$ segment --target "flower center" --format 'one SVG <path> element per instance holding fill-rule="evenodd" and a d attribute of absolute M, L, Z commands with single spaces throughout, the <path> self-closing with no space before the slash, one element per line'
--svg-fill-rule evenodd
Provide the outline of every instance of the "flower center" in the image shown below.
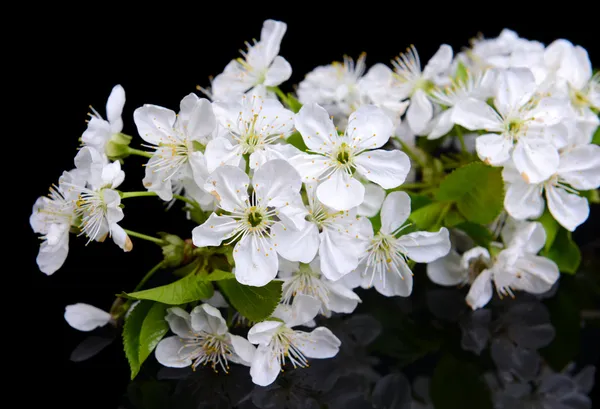
<path fill-rule="evenodd" d="M 385 276 L 388 271 L 399 275 L 403 280 L 405 274 L 412 274 L 406 263 L 406 250 L 403 246 L 399 244 L 397 238 L 392 234 L 386 234 L 379 232 L 372 240 L 367 249 L 367 253 L 363 260 L 366 260 L 366 274 L 371 271 L 371 285 L 376 274 L 379 274 L 385 288 Z"/>
<path fill-rule="evenodd" d="M 515 137 L 518 135 L 524 122 L 524 121 L 517 119 L 512 119 L 507 123 L 506 128 L 507 132 L 512 136 Z"/>
<path fill-rule="evenodd" d="M 584 93 L 580 91 L 576 90 L 572 90 L 571 93 L 571 101 L 573 105 L 580 108 L 584 108 L 589 106 L 590 105 L 591 105 L 590 101 L 587 95 Z"/>
<path fill-rule="evenodd" d="M 308 361 L 304 355 L 294 343 L 296 336 L 295 331 L 283 325 L 278 328 L 270 344 L 273 355 L 273 358 L 277 360 L 281 366 L 284 366 L 286 357 L 291 362 L 294 368 L 299 367 L 303 368 L 308 367 Z"/>
<path fill-rule="evenodd" d="M 248 221 L 252 227 L 256 227 L 260 225 L 264 219 L 263 215 L 260 211 L 256 206 L 252 206 L 249 210 L 248 217 Z"/>
<path fill-rule="evenodd" d="M 189 140 L 186 136 L 181 134 L 177 129 L 173 128 L 173 132 L 175 136 L 170 135 L 162 139 L 157 146 L 149 145 L 141 145 L 155 150 L 152 157 L 157 159 L 148 164 L 153 173 L 160 172 L 166 173 L 163 183 L 176 175 L 182 166 L 188 163 L 190 155 L 196 150 L 194 141 Z"/>
<path fill-rule="evenodd" d="M 468 272 L 468 276 L 469 284 L 472 284 L 482 271 L 488 268 L 489 266 L 487 262 L 483 257 L 484 256 L 480 256 L 469 260 Z"/>
<path fill-rule="evenodd" d="M 328 296 L 330 290 L 326 287 L 321 279 L 321 274 L 313 271 L 308 264 L 301 263 L 300 266 L 299 271 L 294 273 L 292 277 L 284 282 L 283 287 L 283 293 L 282 302 L 288 304 L 290 303 L 292 297 L 298 294 L 303 294 L 312 296 L 320 300 L 323 304 L 327 304 L 329 299 Z"/>
<path fill-rule="evenodd" d="M 345 143 L 346 142 L 342 143 L 338 151 L 337 155 L 337 159 L 340 164 L 345 165 L 350 161 L 350 150 L 347 144 Z"/>
<path fill-rule="evenodd" d="M 190 342 L 185 342 L 181 349 L 186 348 L 195 348 L 192 354 L 193 363 L 191 368 L 195 371 L 199 365 L 210 365 L 215 372 L 218 372 L 218 366 L 227 374 L 229 369 L 228 360 L 232 355 L 232 346 L 223 335 L 219 335 L 209 334 L 205 332 L 201 332 L 197 334 L 194 334 L 195 338 L 189 340 L 183 339 Z"/>
<path fill-rule="evenodd" d="M 103 190 L 95 191 L 85 188 L 80 188 L 80 192 L 77 199 L 75 202 L 75 213 L 77 217 L 81 217 L 81 222 L 80 227 L 81 231 L 79 235 L 85 234 L 89 238 L 88 243 L 95 239 L 101 239 L 98 236 L 105 222 L 107 210 L 107 206 L 104 200 Z"/>

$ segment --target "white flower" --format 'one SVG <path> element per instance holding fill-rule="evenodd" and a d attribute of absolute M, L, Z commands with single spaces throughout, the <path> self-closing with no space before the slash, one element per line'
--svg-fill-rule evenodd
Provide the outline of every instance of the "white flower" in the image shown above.
<path fill-rule="evenodd" d="M 248 339 L 251 343 L 258 345 L 250 370 L 253 382 L 263 387 L 273 383 L 281 371 L 286 357 L 294 367 L 308 367 L 308 358 L 331 358 L 338 353 L 341 342 L 330 330 L 324 327 L 318 327 L 309 333 L 292 329 L 293 327 L 304 324 L 312 320 L 317 314 L 321 304 L 312 297 L 304 295 L 298 295 L 291 306 L 279 305 L 272 316 L 275 320 L 266 320 L 255 325 L 249 330 Z"/>
<path fill-rule="evenodd" d="M 413 282 L 412 273 L 407 263 L 407 259 L 411 259 L 417 262 L 429 263 L 447 254 L 450 249 L 449 231 L 445 228 L 441 228 L 438 232 L 425 232 L 419 231 L 397 237 L 398 233 L 403 229 L 403 225 L 409 216 L 411 207 L 410 198 L 407 193 L 397 191 L 389 194 L 384 201 L 381 211 L 381 228 L 375 235 L 371 229 L 368 236 L 369 244 L 358 268 L 348 276 L 347 283 L 354 287 L 360 285 L 364 288 L 375 287 L 378 292 L 386 296 L 409 296 L 412 291 Z"/>
<path fill-rule="evenodd" d="M 316 197 L 316 183 L 306 184 L 308 204 L 308 211 L 307 222 L 299 229 L 293 226 L 289 228 L 282 225 L 273 226 L 272 231 L 278 238 L 278 253 L 286 259 L 308 263 L 312 261 L 319 251 L 320 257 L 320 269 L 329 280 L 337 280 L 357 267 L 360 256 L 364 250 L 365 233 L 369 228 L 370 223 L 367 219 L 357 216 L 356 208 L 344 211 L 335 211 L 321 204 Z"/>
<path fill-rule="evenodd" d="M 147 104 L 135 110 L 134 118 L 139 134 L 154 150 L 153 155 L 146 165 L 146 173 L 142 183 L 150 191 L 155 192 L 162 200 L 169 201 L 173 200 L 173 193 L 179 193 L 183 188 L 188 193 L 193 194 L 193 198 L 202 205 L 208 205 L 213 199 L 201 189 L 208 174 L 206 167 L 206 160 L 201 149 L 208 144 L 216 125 L 216 121 L 211 104 L 207 99 L 201 98 L 192 93 L 188 95 L 181 101 L 179 114 L 177 116 L 174 111 L 158 106 Z"/>
<path fill-rule="evenodd" d="M 318 255 L 315 259 L 308 264 L 286 261 L 280 262 L 280 266 L 278 276 L 283 283 L 282 290 L 283 290 L 282 303 L 287 304 L 291 303 L 292 298 L 302 294 L 312 296 L 322 304 L 319 313 L 326 316 L 330 316 L 331 312 L 346 313 L 352 313 L 355 309 L 361 300 L 352 290 L 348 288 L 340 281 L 335 282 L 328 279 L 321 273 L 320 262 Z"/>
<path fill-rule="evenodd" d="M 266 20 L 263 24 L 260 41 L 252 45 L 247 43 L 248 51 L 242 52 L 243 58 L 234 59 L 225 67 L 224 72 L 216 76 L 212 82 L 212 100 L 227 100 L 233 97 L 236 98 L 256 86 L 262 84 L 266 86 L 277 86 L 290 78 L 292 71 L 290 64 L 282 57 L 278 55 L 281 42 L 287 28 L 285 23 L 273 20 Z"/>
<path fill-rule="evenodd" d="M 124 173 L 121 169 L 119 161 L 109 162 L 105 155 L 90 147 L 84 147 L 78 153 L 75 159 L 76 167 L 86 176 L 87 187 L 69 183 L 69 190 L 78 196 L 73 200 L 76 215 L 81 218 L 80 235 L 88 236 L 88 243 L 93 240 L 103 242 L 109 233 L 115 243 L 126 252 L 131 250 L 133 245 L 125 231 L 118 224 L 124 216 L 120 203 L 121 199 L 119 194 L 115 189 L 124 181 Z"/>
<path fill-rule="evenodd" d="M 64 318 L 71 327 L 80 331 L 89 332 L 96 328 L 104 326 L 110 322 L 111 322 L 112 318 L 110 314 L 94 306 L 83 303 L 78 303 L 73 305 L 68 305 L 65 309 Z"/>
<path fill-rule="evenodd" d="M 406 53 L 399 56 L 392 62 L 397 80 L 402 90 L 403 98 L 410 98 L 410 104 L 406 116 L 408 123 L 413 131 L 418 135 L 425 130 L 429 122 L 433 117 L 433 106 L 427 95 L 429 92 L 439 81 L 438 77 L 446 72 L 450 66 L 453 54 L 452 49 L 449 45 L 443 44 L 422 70 L 420 60 L 417 52 L 414 46 L 409 47 Z"/>
<path fill-rule="evenodd" d="M 573 231 L 589 217 L 589 205 L 587 199 L 578 195 L 577 190 L 586 190 L 595 189 L 600 186 L 600 147 L 592 144 L 577 146 L 571 149 L 561 152 L 559 165 L 556 173 L 542 183 L 530 184 L 525 181 L 512 166 L 506 166 L 503 171 L 503 178 L 509 184 L 504 201 L 504 207 L 511 216 L 519 220 L 530 218 L 534 219 L 542 215 L 544 208 L 543 193 L 545 193 L 546 201 L 550 212 L 557 221 L 569 231 Z"/>
<path fill-rule="evenodd" d="M 210 175 L 205 187 L 219 200 L 219 207 L 230 214 L 220 216 L 213 212 L 207 221 L 192 231 L 193 242 L 197 247 L 218 246 L 225 240 L 229 240 L 228 244 L 239 239 L 234 249 L 233 255 L 236 267 L 235 271 L 236 279 L 243 284 L 257 286 L 264 286 L 276 276 L 278 268 L 278 259 L 277 254 L 280 242 L 286 239 L 277 237 L 273 230 L 274 226 L 281 224 L 284 229 L 292 227 L 302 228 L 305 222 L 304 218 L 307 213 L 302 204 L 299 192 L 302 184 L 298 173 L 285 161 L 276 159 L 268 162 L 255 171 L 252 182 L 252 194 L 247 193 L 250 183 L 248 176 L 240 168 L 229 166 L 221 166 Z"/>
<path fill-rule="evenodd" d="M 358 206 L 357 210 L 357 214 L 361 216 L 369 217 L 374 217 L 378 214 L 380 210 L 386 195 L 385 190 L 376 184 L 367 182 L 365 185 L 365 192 L 364 201 Z"/>
<path fill-rule="evenodd" d="M 216 138 L 209 142 L 206 149 L 206 158 L 209 173 L 213 171 L 219 166 L 224 165 L 239 166 L 243 155 L 249 155 L 250 167 L 255 169 L 271 159 L 286 159 L 300 152 L 291 145 L 275 142 L 284 140 L 292 133 L 294 125 L 293 112 L 285 109 L 279 101 L 272 99 L 266 99 L 266 89 L 262 86 L 257 86 L 250 94 L 241 96 L 239 102 L 215 102 L 213 106 L 216 117 L 223 129 L 222 136 Z"/>
<path fill-rule="evenodd" d="M 245 338 L 229 333 L 226 323 L 218 309 L 207 304 L 203 304 L 196 307 L 189 313 L 178 307 L 169 308 L 165 319 L 168 323 L 171 330 L 175 335 L 161 340 L 156 348 L 155 355 L 158 362 L 165 366 L 179 368 L 191 366 L 194 370 L 200 365 L 210 365 L 216 373 L 220 367 L 223 372 L 228 373 L 230 362 L 238 363 L 249 367 L 255 352 L 255 347 L 248 342 Z"/>
<path fill-rule="evenodd" d="M 478 137 L 476 141 L 476 150 L 481 159 L 493 166 L 504 165 L 511 157 L 523 178 L 532 183 L 541 182 L 556 172 L 559 160 L 558 152 L 552 141 L 547 138 L 545 132 L 549 126 L 559 123 L 569 111 L 567 102 L 561 99 L 545 98 L 540 100 L 534 94 L 537 85 L 529 69 L 510 69 L 499 72 L 494 102 L 497 112 L 483 101 L 472 99 L 462 101 L 455 106 L 452 119 L 456 123 L 470 130 L 484 130 L 491 132 Z"/>
<path fill-rule="evenodd" d="M 41 271 L 48 275 L 52 274 L 62 266 L 68 254 L 69 246 L 69 229 L 76 224 L 74 197 L 70 189 L 71 185 L 83 186 L 85 182 L 80 172 L 76 169 L 69 172 L 63 172 L 58 184 L 51 187 L 47 197 L 39 197 L 34 204 L 30 220 L 30 224 L 34 232 L 42 235 L 42 241 L 36 261 Z"/>
<path fill-rule="evenodd" d="M 542 53 L 544 50 L 544 45 L 536 41 L 532 41 L 519 37 L 517 33 L 508 29 L 504 29 L 498 37 L 489 39 L 477 39 L 473 42 L 472 49 L 467 51 L 468 57 L 473 61 L 476 66 L 507 68 L 512 67 L 511 62 L 514 56 Z"/>
<path fill-rule="evenodd" d="M 388 141 L 393 129 L 393 123 L 382 110 L 372 105 L 364 105 L 351 115 L 344 135 L 338 135 L 336 128 L 325 110 L 317 104 L 310 104 L 302 107 L 295 119 L 295 124 L 309 150 L 314 154 L 303 153 L 291 158 L 290 163 L 296 167 L 304 182 L 323 181 L 317 188 L 317 197 L 323 204 L 337 210 L 348 210 L 361 204 L 364 200 L 365 190 L 363 184 L 353 177 L 355 170 L 367 179 L 387 189 L 396 187 L 403 183 L 410 168 L 410 162 L 406 154 L 398 150 L 387 151 L 378 149 Z"/>
<path fill-rule="evenodd" d="M 86 146 L 90 146 L 104 154 L 106 145 L 114 135 L 121 133 L 123 126 L 123 122 L 121 117 L 125 101 L 125 91 L 121 85 L 116 85 L 112 90 L 107 102 L 106 107 L 107 120 L 104 120 L 100 114 L 90 106 L 93 113 L 89 115 L 91 117 L 86 130 L 82 135 L 82 141 Z"/>
<path fill-rule="evenodd" d="M 455 124 L 453 118 L 454 106 L 467 99 L 472 98 L 479 100 L 484 101 L 491 96 L 492 91 L 493 73 L 489 70 L 484 73 L 468 74 L 467 80 L 454 82 L 448 87 L 443 90 L 436 90 L 432 91 L 432 99 L 438 103 L 447 107 L 447 108 L 433 118 L 427 128 L 428 139 L 437 139 L 448 133 Z"/>

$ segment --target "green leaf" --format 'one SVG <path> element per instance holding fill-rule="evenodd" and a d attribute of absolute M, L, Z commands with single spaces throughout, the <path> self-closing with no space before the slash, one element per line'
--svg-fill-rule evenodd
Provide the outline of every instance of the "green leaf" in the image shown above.
<path fill-rule="evenodd" d="M 298 113 L 299 111 L 302 107 L 302 103 L 297 99 L 296 99 L 292 93 L 288 93 L 287 96 L 287 102 L 286 100 L 289 109 L 295 113 Z"/>
<path fill-rule="evenodd" d="M 203 299 L 209 298 L 214 294 L 214 289 L 211 283 L 207 281 L 206 276 L 201 276 L 195 273 L 190 273 L 184 277 L 170 284 L 150 289 L 127 294 L 128 297 L 140 300 L 151 300 L 170 305 L 178 305 Z"/>
<path fill-rule="evenodd" d="M 460 360 L 453 356 L 449 355 L 445 355 L 438 363 L 435 369 L 431 381 L 430 388 L 430 393 L 433 405 L 437 409 L 461 409 L 465 408 L 490 409 L 493 407 L 490 392 L 483 378 L 474 364 Z"/>
<path fill-rule="evenodd" d="M 457 209 L 453 207 L 449 210 L 444 219 L 444 225 L 447 227 L 454 227 L 459 224 L 466 222 L 466 220 L 462 215 Z"/>
<path fill-rule="evenodd" d="M 432 203 L 432 201 L 428 196 L 408 193 L 410 197 L 411 201 L 411 211 L 413 212 L 427 205 Z"/>
<path fill-rule="evenodd" d="M 561 227 L 557 233 L 551 248 L 547 251 L 543 251 L 542 255 L 549 258 L 555 262 L 562 273 L 575 274 L 581 261 L 581 253 L 576 243 L 572 240 L 570 232 Z"/>
<path fill-rule="evenodd" d="M 456 69 L 455 78 L 456 81 L 464 83 L 468 80 L 468 71 L 465 65 L 461 62 L 459 62 Z"/>
<path fill-rule="evenodd" d="M 446 201 L 455 202 L 460 213 L 469 221 L 481 224 L 491 223 L 500 213 L 503 209 L 504 193 L 504 186 L 501 174 L 501 169 L 488 166 L 480 162 L 474 162 L 455 170 L 442 181 L 436 197 L 439 201 Z"/>
<path fill-rule="evenodd" d="M 125 353 L 129 363 L 131 371 L 131 379 L 134 379 L 138 373 L 143 363 L 168 331 L 168 323 L 164 320 L 167 306 L 163 304 L 146 301 L 142 301 L 136 305 L 125 320 L 123 331 L 123 340 Z"/>
<path fill-rule="evenodd" d="M 294 132 L 293 134 L 289 136 L 286 140 L 287 142 L 303 152 L 306 152 L 308 148 L 307 148 L 301 135 L 299 132 Z"/>
<path fill-rule="evenodd" d="M 450 204 L 446 203 L 436 202 L 422 207 L 411 213 L 409 219 L 414 222 L 419 230 L 437 230 L 443 219 L 445 214 L 449 209 Z"/>
<path fill-rule="evenodd" d="M 487 248 L 493 240 L 492 234 L 488 228 L 482 225 L 476 223 L 470 222 L 462 222 L 454 227 L 463 231 L 469 235 L 477 245 Z"/>
<path fill-rule="evenodd" d="M 545 211 L 542 215 L 537 221 L 542 224 L 546 233 L 546 240 L 544 250 L 547 251 L 551 248 L 555 240 L 557 234 L 560 228 L 559 224 L 550 213 L 546 207 Z"/>
<path fill-rule="evenodd" d="M 600 145 L 600 127 L 598 127 L 595 132 L 592 139 L 592 143 L 599 145 Z"/>
<path fill-rule="evenodd" d="M 593 190 L 581 191 L 579 192 L 581 196 L 587 198 L 589 203 L 596 204 L 600 203 L 600 191 L 597 189 L 591 189 Z"/>
<path fill-rule="evenodd" d="M 231 279 L 235 279 L 235 275 L 233 273 L 220 270 L 216 269 L 209 275 L 205 277 L 205 280 L 210 281 L 218 281 Z"/>
<path fill-rule="evenodd" d="M 261 321 L 267 318 L 272 314 L 280 300 L 282 295 L 282 281 L 273 281 L 262 287 L 256 287 L 243 285 L 234 279 L 217 281 L 218 286 L 229 302 L 239 313 L 251 321 Z"/>

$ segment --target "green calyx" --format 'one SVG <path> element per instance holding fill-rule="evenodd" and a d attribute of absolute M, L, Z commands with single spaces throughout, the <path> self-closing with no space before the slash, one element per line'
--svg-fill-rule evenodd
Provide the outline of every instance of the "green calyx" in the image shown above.
<path fill-rule="evenodd" d="M 107 156 L 112 160 L 116 160 L 121 159 L 126 157 L 130 155 L 129 149 L 129 145 L 133 137 L 122 133 L 118 133 L 112 135 L 111 139 L 107 143 L 105 149 Z"/>

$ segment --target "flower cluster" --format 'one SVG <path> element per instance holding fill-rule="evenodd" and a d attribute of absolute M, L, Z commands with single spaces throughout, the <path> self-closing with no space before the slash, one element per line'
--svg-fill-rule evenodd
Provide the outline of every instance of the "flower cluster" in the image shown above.
<path fill-rule="evenodd" d="M 498 294 L 514 296 L 516 290 L 537 294 L 548 291 L 559 277 L 559 266 L 541 249 L 550 247 L 560 225 L 570 232 L 587 219 L 589 209 L 587 192 L 600 186 L 600 148 L 591 142 L 598 125 L 600 89 L 585 50 L 562 39 L 546 47 L 505 30 L 497 39 L 477 40 L 471 48 L 454 56 L 451 46 L 443 45 L 423 68 L 413 45 L 389 66 L 377 63 L 367 71 L 365 55 L 314 69 L 298 86 L 297 97 L 278 88 L 290 78 L 292 67 L 278 52 L 287 27 L 284 22 L 265 20 L 259 41 L 229 63 L 203 92 L 207 98 L 192 93 L 182 98 L 178 112 L 149 103 L 134 110 L 133 118 L 139 137 L 123 134 L 125 93 L 119 84 L 112 90 L 106 108 L 107 121 L 94 109 L 72 170 L 64 173 L 48 195 L 36 201 L 30 221 L 34 231 L 43 235 L 37 264 L 45 274 L 53 274 L 66 260 L 70 232 L 101 243 L 108 236 L 125 251 L 133 250 L 130 236 L 159 244 L 165 257 L 126 298 L 118 298 L 108 313 L 84 303 L 68 306 L 64 316 L 71 326 L 83 331 L 125 320 L 125 342 L 136 336 L 128 317 L 133 316 L 159 338 L 149 341 L 159 362 L 170 367 L 209 365 L 215 370 L 228 372 L 230 362 L 248 366 L 254 384 L 270 385 L 287 362 L 295 368 L 308 366 L 310 359 L 336 356 L 341 340 L 317 323 L 335 313 L 352 313 L 361 301 L 359 292 L 372 287 L 385 297 L 411 295 L 415 263 L 426 263 L 430 280 L 442 285 L 472 285 L 465 301 L 474 309 L 483 307 L 493 296 L 492 281 Z M 177 199 L 185 202 L 186 217 L 194 222 L 187 240 L 163 233 L 160 238 L 123 229 L 119 224 L 124 218 L 121 200 L 155 195 L 170 208 Z M 136 155 L 146 159 L 142 192 L 117 191 L 125 176 L 120 166 Z M 159 288 L 139 291 L 153 273 L 171 268 L 179 279 Z M 145 358 L 133 357 L 125 344 L 134 375 Z M 483 172 L 456 183 L 457 175 L 473 171 L 475 165 Z M 551 217 L 535 222 L 544 212 L 544 192 Z M 470 238 L 468 249 L 449 237 Z M 475 138 L 475 155 L 468 149 L 466 137 Z M 155 314 L 164 314 L 165 322 L 143 318 Z M 134 140 L 141 142 L 141 150 L 129 146 Z M 317 327 L 308 333 L 296 326 Z M 169 328 L 174 335 L 161 340 Z M 440 159 L 432 155 L 445 149 Z"/>

